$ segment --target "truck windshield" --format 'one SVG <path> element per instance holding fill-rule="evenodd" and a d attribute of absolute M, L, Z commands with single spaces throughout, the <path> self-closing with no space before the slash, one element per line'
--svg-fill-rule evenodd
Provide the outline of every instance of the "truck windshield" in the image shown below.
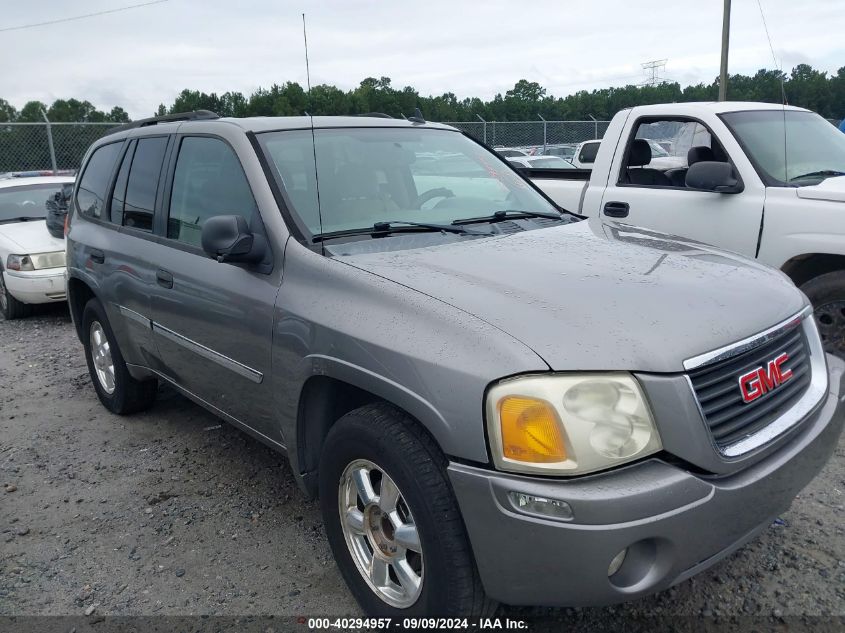
<path fill-rule="evenodd" d="M 316 128 L 313 143 L 311 129 L 259 133 L 258 138 L 294 213 L 311 235 L 366 228 L 385 221 L 404 221 L 446 225 L 465 218 L 490 215 L 499 210 L 517 210 L 536 213 L 558 213 L 550 203 L 495 155 L 457 132 L 433 128 Z"/>
<path fill-rule="evenodd" d="M 782 186 L 804 186 L 817 184 L 826 178 L 845 174 L 845 135 L 827 121 L 815 113 L 785 110 L 767 110 L 724 113 L 722 117 L 742 144 L 759 170 L 766 176 L 770 184 Z"/>

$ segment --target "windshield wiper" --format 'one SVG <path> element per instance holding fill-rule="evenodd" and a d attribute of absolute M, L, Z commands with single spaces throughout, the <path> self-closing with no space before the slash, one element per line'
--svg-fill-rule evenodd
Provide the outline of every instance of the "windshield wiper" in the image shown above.
<path fill-rule="evenodd" d="M 485 233 L 472 231 L 451 225 L 446 225 L 431 223 L 415 222 L 398 220 L 376 222 L 370 227 L 342 230 L 317 234 L 313 236 L 313 242 L 318 242 L 355 235 L 362 235 L 381 236 L 401 232 L 416 232 L 423 231 L 440 232 L 467 235 L 489 235 Z"/>
<path fill-rule="evenodd" d="M 793 177 L 789 179 L 789 182 L 802 179 L 806 179 L 818 177 L 832 177 L 841 176 L 845 175 L 845 172 L 840 171 L 836 170 L 820 170 L 811 172 Z"/>
<path fill-rule="evenodd" d="M 550 212 L 539 212 L 519 210 L 500 210 L 494 212 L 492 215 L 472 218 L 459 219 L 452 222 L 453 225 L 459 225 L 485 222 L 490 223 L 500 222 L 506 220 L 539 217 L 559 220 L 563 220 L 562 214 Z"/>

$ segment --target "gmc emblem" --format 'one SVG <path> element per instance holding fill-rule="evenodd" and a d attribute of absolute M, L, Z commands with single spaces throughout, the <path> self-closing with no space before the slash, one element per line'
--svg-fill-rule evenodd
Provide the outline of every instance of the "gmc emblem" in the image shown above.
<path fill-rule="evenodd" d="M 793 374 L 791 369 L 782 366 L 789 358 L 788 353 L 783 353 L 768 362 L 766 366 L 762 366 L 740 376 L 738 380 L 742 398 L 745 403 L 751 403 L 792 378 Z"/>

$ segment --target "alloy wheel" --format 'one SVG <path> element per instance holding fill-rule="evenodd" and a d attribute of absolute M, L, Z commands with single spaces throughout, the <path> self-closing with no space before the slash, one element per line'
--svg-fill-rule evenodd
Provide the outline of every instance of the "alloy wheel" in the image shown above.
<path fill-rule="evenodd" d="M 108 394 L 112 394 L 115 389 L 115 373 L 113 360 L 108 339 L 100 322 L 95 320 L 91 323 L 90 330 L 90 346 L 94 369 L 101 387 Z"/>
<path fill-rule="evenodd" d="M 342 529 L 347 545 L 358 570 L 369 586 L 383 601 L 397 608 L 407 608 L 416 602 L 422 590 L 424 571 L 424 559 L 418 530 L 403 494 L 385 471 L 370 460 L 358 459 L 349 464 L 342 474 L 339 485 L 339 513 Z"/>

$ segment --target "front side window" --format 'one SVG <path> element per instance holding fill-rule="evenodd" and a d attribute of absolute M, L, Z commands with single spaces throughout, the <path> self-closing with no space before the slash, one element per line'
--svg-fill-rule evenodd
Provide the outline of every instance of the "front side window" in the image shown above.
<path fill-rule="evenodd" d="M 454 221 L 509 210 L 554 213 L 556 209 L 511 169 L 489 151 L 454 131 L 405 128 L 338 128 L 314 130 L 314 145 L 310 129 L 261 133 L 259 139 L 301 223 L 313 234 L 371 227 L 377 222 L 398 221 L 448 224 Z"/>
<path fill-rule="evenodd" d="M 100 218 L 103 212 L 104 202 L 109 181 L 123 142 L 115 142 L 100 147 L 95 150 L 87 164 L 80 181 L 77 193 L 77 205 L 81 214 L 93 218 Z"/>
<path fill-rule="evenodd" d="M 182 140 L 175 170 L 167 229 L 167 237 L 190 245 L 201 246 L 201 227 L 208 218 L 221 215 L 241 215 L 249 222 L 258 209 L 239 160 L 229 145 L 220 139 L 211 137 L 187 137 Z"/>
<path fill-rule="evenodd" d="M 138 139 L 132 159 L 127 182 L 123 215 L 123 225 L 144 231 L 152 232 L 153 227 L 153 218 L 156 198 L 162 165 L 167 144 L 167 137 L 150 137 Z"/>
<path fill-rule="evenodd" d="M 802 186 L 814 185 L 829 177 L 845 175 L 845 134 L 815 113 L 790 110 L 763 110 L 725 113 L 721 115 L 766 180 L 775 185 Z"/>
<path fill-rule="evenodd" d="M 698 121 L 677 119 L 657 120 L 648 119 L 638 123 L 633 137 L 630 141 L 624 159 L 624 163 L 619 175 L 619 184 L 656 187 L 686 188 L 686 175 L 689 167 L 697 162 L 705 161 L 729 162 L 728 156 L 720 144 L 712 135 L 707 127 Z M 593 144 L 597 152 L 599 143 Z"/>

